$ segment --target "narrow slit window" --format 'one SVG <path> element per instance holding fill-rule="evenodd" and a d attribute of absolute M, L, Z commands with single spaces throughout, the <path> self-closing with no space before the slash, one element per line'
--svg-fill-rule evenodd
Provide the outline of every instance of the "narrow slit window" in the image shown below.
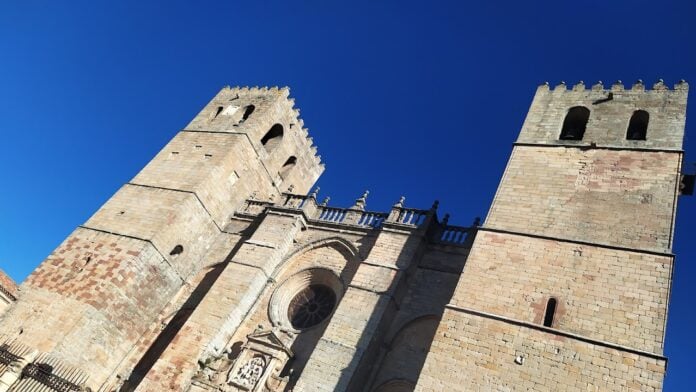
<path fill-rule="evenodd" d="M 548 300 L 545 313 L 543 324 L 546 327 L 552 327 L 553 325 L 557 304 L 557 300 L 553 297 Z"/>
<path fill-rule="evenodd" d="M 265 149 L 269 155 L 279 145 L 282 140 L 283 136 L 283 126 L 280 124 L 274 124 L 271 128 L 261 140 L 261 142 Z"/>
<path fill-rule="evenodd" d="M 286 179 L 293 167 L 296 165 L 297 159 L 295 156 L 291 156 L 291 157 L 287 159 L 287 160 L 282 167 L 280 171 L 280 174 L 281 178 Z"/>
<path fill-rule="evenodd" d="M 582 140 L 585 132 L 587 123 L 589 119 L 590 110 L 582 106 L 571 107 L 564 120 L 560 138 L 562 140 Z"/>
<path fill-rule="evenodd" d="M 649 121 L 649 115 L 647 111 L 641 110 L 637 110 L 632 114 L 628 127 L 626 139 L 629 140 L 646 140 L 648 123 Z"/>

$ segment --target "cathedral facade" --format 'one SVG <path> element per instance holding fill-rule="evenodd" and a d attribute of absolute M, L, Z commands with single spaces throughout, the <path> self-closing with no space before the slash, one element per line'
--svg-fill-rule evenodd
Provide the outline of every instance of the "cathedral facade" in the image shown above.
<path fill-rule="evenodd" d="M 325 169 L 286 88 L 225 88 L 136 175 L 83 224 L 77 227 L 19 287 L 0 274 L 0 391 L 255 391 L 661 391 L 666 365 L 663 348 L 674 257 L 671 251 L 678 195 L 692 193 L 693 178 L 680 174 L 688 87 L 684 81 L 669 89 L 661 80 L 649 89 L 640 81 L 632 86 L 539 86 L 486 219 L 457 227 L 438 211 L 438 203 L 414 209 L 401 197 L 389 211 L 369 211 L 367 191 L 349 207 L 332 207 L 313 185 Z"/>

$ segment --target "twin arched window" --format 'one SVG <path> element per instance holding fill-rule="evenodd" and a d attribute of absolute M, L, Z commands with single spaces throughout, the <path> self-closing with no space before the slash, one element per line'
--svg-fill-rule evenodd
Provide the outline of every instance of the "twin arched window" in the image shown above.
<path fill-rule="evenodd" d="M 590 115 L 590 110 L 583 106 L 576 106 L 569 109 L 564 120 L 560 136 L 560 140 L 582 140 L 585 132 L 587 123 Z M 641 110 L 636 110 L 631 117 L 627 131 L 626 140 L 646 140 L 649 115 L 647 111 Z"/>

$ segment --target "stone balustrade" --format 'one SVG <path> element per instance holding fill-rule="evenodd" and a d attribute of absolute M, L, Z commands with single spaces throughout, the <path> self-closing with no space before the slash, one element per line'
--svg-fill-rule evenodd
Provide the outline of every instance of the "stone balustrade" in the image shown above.
<path fill-rule="evenodd" d="M 327 206 L 328 197 L 322 205 L 317 203 L 317 190 L 308 195 L 300 195 L 287 192 L 282 194 L 280 200 L 276 203 L 251 199 L 247 200 L 238 212 L 239 215 L 256 216 L 265 212 L 267 208 L 282 209 L 301 211 L 310 222 L 321 224 L 326 223 L 373 229 L 382 229 L 386 224 L 413 230 L 423 230 L 435 242 L 449 245 L 464 246 L 469 246 L 470 235 L 475 232 L 478 225 L 478 220 L 470 227 L 448 225 L 449 216 L 447 214 L 440 222 L 437 218 L 437 201 L 430 210 L 403 207 L 404 198 L 394 205 L 389 212 L 367 211 L 363 208 L 368 191 L 357 201 L 356 205 L 349 208 Z"/>

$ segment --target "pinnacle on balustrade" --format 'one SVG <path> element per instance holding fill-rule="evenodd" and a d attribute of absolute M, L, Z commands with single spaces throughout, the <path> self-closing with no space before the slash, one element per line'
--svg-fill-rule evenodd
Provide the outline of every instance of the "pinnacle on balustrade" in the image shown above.
<path fill-rule="evenodd" d="M 444 226 L 446 226 L 448 223 L 450 216 L 449 212 L 448 214 L 447 212 L 442 219 L 441 224 Z"/>
<path fill-rule="evenodd" d="M 392 206 L 395 208 L 402 208 L 404 206 L 405 200 L 405 196 L 401 196 L 397 203 L 396 203 Z"/>
<path fill-rule="evenodd" d="M 250 196 L 249 199 L 254 200 L 256 200 L 258 192 L 259 191 L 253 191 Z"/>
<path fill-rule="evenodd" d="M 361 197 L 356 200 L 355 204 L 352 208 L 360 210 L 364 210 L 365 209 L 367 196 L 369 195 L 369 191 L 367 189 L 362 195 Z"/>
<path fill-rule="evenodd" d="M 323 201 L 322 200 L 321 206 L 327 206 L 330 200 L 330 197 L 328 196 L 326 196 Z"/>
<path fill-rule="evenodd" d="M 294 189 L 294 185 L 292 184 L 288 187 L 287 191 L 288 193 L 292 193 Z"/>
<path fill-rule="evenodd" d="M 315 201 L 317 197 L 320 189 L 318 186 L 314 188 L 314 189 L 309 196 L 309 197 L 315 199 Z"/>
<path fill-rule="evenodd" d="M 481 224 L 481 219 L 480 217 L 476 217 L 474 220 L 473 225 L 475 227 L 479 227 Z"/>
<path fill-rule="evenodd" d="M 439 200 L 435 200 L 432 205 L 431 207 L 431 211 L 437 211 L 437 210 L 439 206 Z"/>

